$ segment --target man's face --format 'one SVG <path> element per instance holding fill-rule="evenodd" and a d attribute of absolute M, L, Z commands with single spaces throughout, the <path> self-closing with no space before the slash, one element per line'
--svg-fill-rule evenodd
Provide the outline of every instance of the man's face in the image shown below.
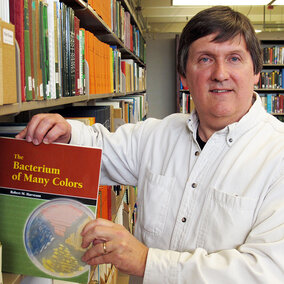
<path fill-rule="evenodd" d="M 243 36 L 239 35 L 232 39 L 225 42 L 218 43 L 211 41 L 215 38 L 216 34 L 212 34 L 201 38 L 193 42 L 189 49 L 186 73 L 186 78 L 181 78 L 184 86 L 188 86 L 201 122 L 209 123 L 220 122 L 220 129 L 231 123 L 239 120 L 249 109 L 252 103 L 253 90 L 254 84 L 258 83 L 259 74 L 255 75 L 253 69 L 253 63 L 245 42 Z"/>

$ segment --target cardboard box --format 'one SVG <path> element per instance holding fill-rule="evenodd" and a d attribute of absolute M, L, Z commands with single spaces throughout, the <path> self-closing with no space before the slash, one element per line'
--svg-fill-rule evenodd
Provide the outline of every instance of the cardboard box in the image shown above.
<path fill-rule="evenodd" d="M 15 43 L 15 29 L 14 25 L 5 22 L 0 19 L 0 105 L 5 104 L 11 104 L 17 102 L 17 95 L 16 74 L 16 66 Z"/>

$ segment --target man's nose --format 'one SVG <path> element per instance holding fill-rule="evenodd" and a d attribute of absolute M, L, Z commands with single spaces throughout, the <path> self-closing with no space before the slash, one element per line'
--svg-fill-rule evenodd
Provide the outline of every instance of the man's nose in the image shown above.
<path fill-rule="evenodd" d="M 229 78 L 229 74 L 228 67 L 225 62 L 216 61 L 213 67 L 212 74 L 212 79 L 213 81 L 217 81 L 221 82 L 228 79 Z"/>

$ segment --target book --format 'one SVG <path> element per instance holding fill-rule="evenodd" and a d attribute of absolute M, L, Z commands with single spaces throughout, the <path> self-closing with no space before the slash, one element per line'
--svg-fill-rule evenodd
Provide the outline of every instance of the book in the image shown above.
<path fill-rule="evenodd" d="M 2 81 L 0 85 L 0 104 L 8 104 L 17 103 L 16 73 L 16 69 L 15 46 L 15 28 L 12 24 L 5 22 L 0 19 L 0 66 L 1 64 L 0 71 L 0 81 Z"/>
<path fill-rule="evenodd" d="M 14 137 L 26 127 L 27 123 L 22 123 L 4 122 L 0 122 L 0 136 L 9 137 Z"/>
<path fill-rule="evenodd" d="M 94 117 L 96 123 L 100 123 L 104 125 L 109 131 L 110 129 L 110 106 L 74 106 L 72 107 L 68 107 L 61 109 L 52 110 L 52 112 L 58 113 L 61 115 L 66 118 L 73 118 L 78 117 L 76 118 L 89 117 Z"/>
<path fill-rule="evenodd" d="M 75 57 L 75 95 L 79 95 L 80 93 L 80 65 L 79 67 L 80 61 L 80 37 L 79 33 L 80 29 L 80 20 L 75 15 L 74 17 L 74 29 L 75 53 L 74 51 Z"/>
<path fill-rule="evenodd" d="M 35 48 L 36 74 L 36 81 L 37 79 L 36 86 L 36 95 L 35 93 L 36 100 L 42 100 L 44 99 L 43 88 L 43 79 L 41 62 L 40 55 L 41 48 L 40 45 L 40 0 L 35 0 L 35 43 L 36 47 Z"/>
<path fill-rule="evenodd" d="M 25 97 L 25 69 L 24 65 L 25 59 L 24 38 L 24 2 L 22 1 L 10 0 L 10 20 L 11 24 L 15 25 L 15 36 L 19 46 L 20 52 L 20 62 L 21 84 L 21 99 L 23 103 L 26 100 Z"/>
<path fill-rule="evenodd" d="M 35 29 L 34 31 L 35 25 L 35 12 L 33 8 L 33 0 L 28 0 L 28 5 L 29 15 L 28 19 L 29 21 L 29 38 L 30 44 L 29 42 L 30 54 L 31 68 L 32 88 L 32 99 L 35 100 L 35 91 L 36 93 L 35 87 L 36 83 L 35 76 L 35 67 L 36 61 L 35 63 L 35 58 L 34 54 L 35 54 L 34 48 L 35 38 Z"/>
<path fill-rule="evenodd" d="M 55 26 L 55 21 L 56 15 L 54 9 L 54 1 L 52 0 L 47 0 L 47 31 L 46 29 L 48 36 L 48 54 L 49 76 L 49 98 L 54 99 L 58 98 L 57 97 L 56 90 L 56 77 L 55 60 L 56 56 L 55 49 L 55 38 L 57 38 L 57 29 Z"/>
<path fill-rule="evenodd" d="M 32 78 L 31 67 L 30 48 L 30 38 L 29 19 L 29 0 L 24 0 L 24 38 L 25 58 L 25 92 L 26 100 L 28 101 L 33 100 L 32 91 Z"/>
<path fill-rule="evenodd" d="M 58 279 L 81 283 L 88 283 L 90 267 L 80 260 L 85 250 L 81 248 L 81 231 L 86 223 L 96 217 L 101 158 L 102 150 L 97 148 L 85 147 L 62 144 L 41 144 L 36 146 L 24 140 L 0 137 L 0 146 L 2 150 L 0 165 L 1 169 L 0 176 L 0 212 L 1 216 L 0 223 L 0 238 L 4 248 L 3 261 L 3 272 Z"/>

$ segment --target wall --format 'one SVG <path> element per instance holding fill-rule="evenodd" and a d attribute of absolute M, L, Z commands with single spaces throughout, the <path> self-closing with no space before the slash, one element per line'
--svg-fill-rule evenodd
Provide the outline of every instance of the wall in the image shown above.
<path fill-rule="evenodd" d="M 146 51 L 147 85 L 147 92 L 149 100 L 149 110 L 148 117 L 163 118 L 168 115 L 175 112 L 176 108 L 175 91 L 175 78 L 176 74 L 175 59 L 175 34 L 146 34 Z"/>

